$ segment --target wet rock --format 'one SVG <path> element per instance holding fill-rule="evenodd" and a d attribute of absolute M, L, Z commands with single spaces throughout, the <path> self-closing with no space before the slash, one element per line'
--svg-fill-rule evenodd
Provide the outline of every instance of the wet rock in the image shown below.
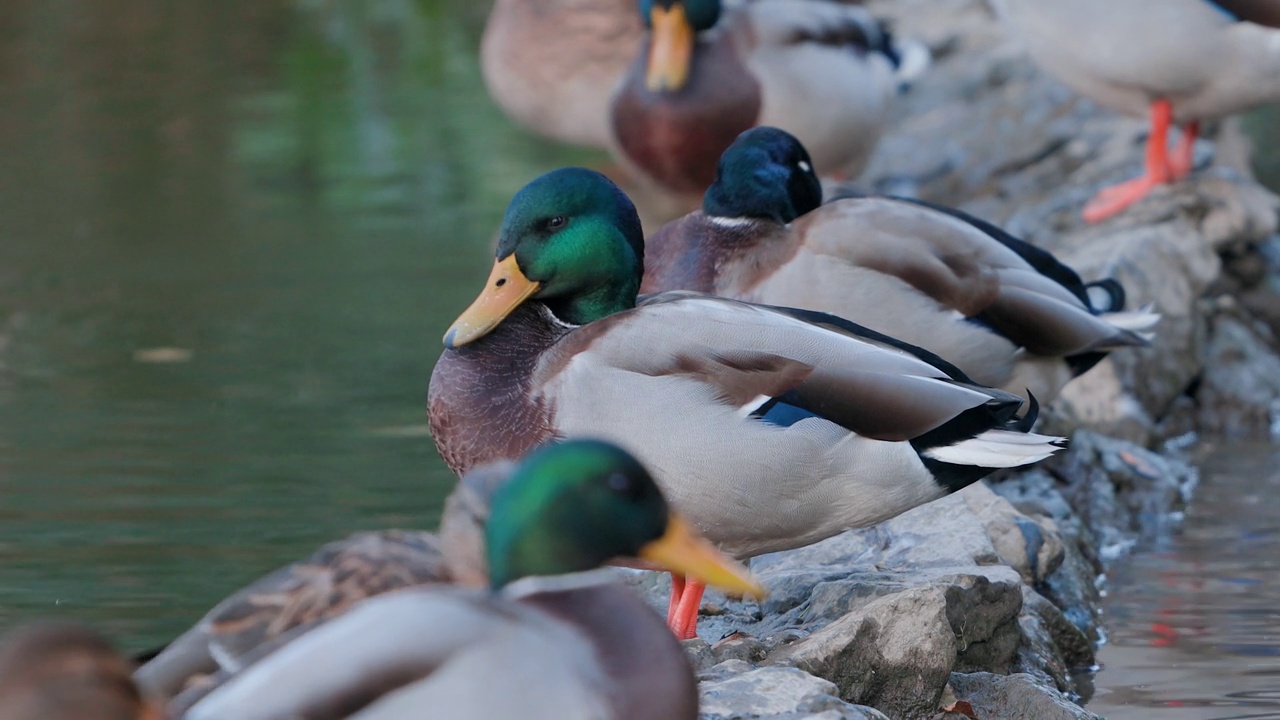
<path fill-rule="evenodd" d="M 1062 692 L 1077 697 L 1083 694 L 1076 681 L 1076 674 L 1094 666 L 1096 638 L 1087 635 L 1063 613 L 1061 609 L 1032 589 L 1024 587 L 1023 611 L 1019 619 L 1020 641 L 1014 671 L 1031 675 Z"/>
<path fill-rule="evenodd" d="M 1267 439 L 1275 436 L 1280 415 L 1280 360 L 1269 328 L 1246 317 L 1234 303 L 1229 303 L 1211 319 L 1205 364 L 1199 389 L 1196 394 L 1198 427 L 1202 432 L 1233 438 Z"/>
<path fill-rule="evenodd" d="M 1033 677 L 1025 674 L 1001 675 L 987 673 L 957 674 L 951 677 L 950 683 L 956 698 L 971 705 L 976 716 L 984 719 L 1025 718 L 1039 720 L 1101 720 L 1100 716 L 1091 713 L 1070 702 L 1058 692 L 1037 682 Z"/>
<path fill-rule="evenodd" d="M 1129 442 L 1083 431 L 1073 436 L 1070 450 L 1048 466 L 1055 476 L 1066 481 L 1063 491 L 1068 501 L 1079 514 L 1081 523 L 1096 535 L 1099 552 L 1104 560 L 1126 551 L 1137 542 L 1151 542 L 1166 535 L 1170 529 L 1179 523 L 1197 476 L 1194 468 L 1184 460 L 1158 454 Z"/>
<path fill-rule="evenodd" d="M 745 663 L 731 661 L 717 680 L 703 680 L 700 686 L 700 720 L 887 720 L 886 716 L 874 709 L 846 703 L 837 696 L 835 685 L 796 668 L 773 667 L 751 668 L 738 672 Z"/>

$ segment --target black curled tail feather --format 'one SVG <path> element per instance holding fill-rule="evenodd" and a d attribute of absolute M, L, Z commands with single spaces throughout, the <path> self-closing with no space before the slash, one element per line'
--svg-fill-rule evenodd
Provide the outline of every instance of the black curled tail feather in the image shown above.
<path fill-rule="evenodd" d="M 1120 312 L 1125 308 L 1126 296 L 1123 286 L 1114 278 L 1105 278 L 1103 279 L 1085 284 L 1088 303 L 1091 311 L 1095 314 L 1110 312 Z M 1096 289 L 1105 295 L 1107 301 L 1105 305 L 1096 301 L 1099 293 L 1089 292 Z"/>
<path fill-rule="evenodd" d="M 1038 418 L 1039 408 L 1038 401 L 1027 387 L 1027 410 L 1021 418 L 1016 418 L 1009 424 L 1008 429 L 1026 433 L 1030 432 Z"/>

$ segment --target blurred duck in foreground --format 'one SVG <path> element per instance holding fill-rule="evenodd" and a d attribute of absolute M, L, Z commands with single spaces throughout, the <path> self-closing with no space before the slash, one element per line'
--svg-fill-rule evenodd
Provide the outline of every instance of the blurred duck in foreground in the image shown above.
<path fill-rule="evenodd" d="M 1018 420 L 1019 397 L 975 384 L 957 369 L 931 353 L 829 315 L 688 293 L 661 293 L 637 303 L 645 245 L 634 206 L 608 178 L 589 170 L 565 167 L 532 181 L 513 198 L 503 223 L 494 266 L 480 296 L 444 335 L 445 349 L 430 378 L 429 411 L 432 435 L 443 458 L 455 472 L 522 453 L 553 438 L 591 435 L 612 441 L 639 457 L 671 500 L 709 539 L 739 559 L 809 544 L 851 528 L 869 526 L 964 487 L 996 469 L 1036 463 L 1059 449 L 1059 439 L 1027 432 L 1036 410 Z M 703 585 L 676 581 L 667 618 L 679 637 L 693 637 Z"/>
<path fill-rule="evenodd" d="M 607 149 L 611 138 L 609 114 L 611 94 L 641 46 L 645 30 L 636 9 L 637 0 L 497 0 L 490 13 L 481 44 L 481 68 L 489 93 L 510 117 L 539 134 L 567 143 Z"/>
<path fill-rule="evenodd" d="M 638 0 L 649 37 L 613 96 L 612 119 L 615 150 L 628 170 L 676 195 L 700 194 L 713 179 L 717 158 L 739 133 L 757 124 L 777 125 L 795 133 L 812 150 L 818 173 L 856 175 L 862 170 L 889 119 L 893 99 L 902 81 L 927 65 L 928 53 L 919 45 L 901 54 L 884 27 L 860 7 L 821 0 L 761 0 L 723 9 L 721 0 Z"/>
<path fill-rule="evenodd" d="M 0 717 L 4 720 L 164 720 L 159 706 L 147 701 L 130 678 L 134 665 L 116 652 L 109 642 L 88 628 L 68 623 L 40 623 L 21 628 L 9 634 L 0 645 Z"/>
<path fill-rule="evenodd" d="M 917 201 L 884 197 L 846 198 L 820 205 L 822 191 L 805 148 L 790 133 L 764 126 L 743 133 L 720 159 L 717 178 L 705 194 L 702 210 L 668 224 L 647 240 L 643 291 L 692 290 L 766 304 L 792 306 L 832 313 L 939 354 L 979 383 L 1047 402 L 1053 400 L 1066 382 L 1096 365 L 1111 349 L 1149 344 L 1147 332 L 1160 317 L 1145 310 L 1123 313 L 1124 291 L 1113 278 L 1087 284 L 1051 255 L 983 221 L 956 210 Z"/>
<path fill-rule="evenodd" d="M 1106 107 L 1134 116 L 1150 115 L 1151 130 L 1147 143 L 1144 174 L 1138 178 L 1103 190 L 1085 206 L 1084 219 L 1093 223 L 1111 217 L 1146 196 L 1156 186 L 1185 178 L 1193 168 L 1193 147 L 1201 121 L 1215 119 L 1280 100 L 1280 23 L 1280 4 L 1272 0 L 1073 0 L 1065 3 L 1042 0 L 991 0 L 1011 31 L 1024 39 L 1031 58 L 1071 87 Z M 1182 127 L 1182 137 L 1171 156 L 1168 147 L 1169 127 L 1175 122 Z"/>
<path fill-rule="evenodd" d="M 489 590 L 442 585 L 407 588 L 364 601 L 266 655 L 196 701 L 190 708 L 170 707 L 171 714 L 192 720 L 272 720 L 285 717 L 403 720 L 474 718 L 692 720 L 697 717 L 697 691 L 692 671 L 679 644 L 644 600 L 606 573 L 581 573 L 614 558 L 636 558 L 697 577 L 735 593 L 763 593 L 741 567 L 719 554 L 672 511 L 649 473 L 631 456 L 613 445 L 581 439 L 552 445 L 529 454 L 518 466 L 504 465 L 510 480 L 496 484 L 483 540 Z M 495 693 L 495 676 L 510 686 Z"/>

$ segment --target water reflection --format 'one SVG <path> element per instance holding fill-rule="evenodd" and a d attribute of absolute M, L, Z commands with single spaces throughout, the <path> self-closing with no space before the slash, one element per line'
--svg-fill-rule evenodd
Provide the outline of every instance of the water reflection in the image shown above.
<path fill-rule="evenodd" d="M 485 10 L 473 3 L 399 0 L 241 0 L 195 3 L 8 0 L 0 5 L 0 630 L 34 616 L 67 615 L 94 621 L 134 649 L 165 640 L 238 584 L 354 529 L 384 526 L 431 526 L 451 480 L 423 430 L 425 387 L 444 326 L 466 304 L 487 267 L 486 252 L 507 199 L 526 180 L 550 167 L 585 159 L 514 129 L 485 96 L 474 56 Z"/>
<path fill-rule="evenodd" d="M 1096 677 L 1098 692 L 1088 709 L 1118 719 L 1210 720 L 1280 718 L 1280 516 L 1275 500 L 1280 489 L 1275 448 L 1232 448 L 1209 457 L 1183 532 L 1164 551 L 1137 555 L 1120 562 L 1110 577 L 1106 622 L 1111 641 L 1099 654 L 1104 670 Z"/>

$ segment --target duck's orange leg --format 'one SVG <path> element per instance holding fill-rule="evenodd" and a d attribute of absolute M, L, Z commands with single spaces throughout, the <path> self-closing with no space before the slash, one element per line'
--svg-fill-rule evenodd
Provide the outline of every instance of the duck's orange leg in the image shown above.
<path fill-rule="evenodd" d="M 1151 109 L 1151 131 L 1147 143 L 1144 174 L 1138 178 L 1103 189 L 1086 204 L 1082 215 L 1086 222 L 1096 223 L 1115 215 L 1142 199 L 1155 187 L 1170 181 L 1170 161 L 1168 155 L 1168 137 L 1172 116 L 1172 108 L 1170 102 L 1164 99 L 1153 102 Z"/>
<path fill-rule="evenodd" d="M 674 621 L 670 623 L 673 632 L 679 640 L 685 640 L 697 637 L 696 626 L 702 597 L 705 590 L 705 584 L 695 579 L 686 579 L 675 614 Z"/>
<path fill-rule="evenodd" d="M 1181 137 L 1172 154 L 1169 158 L 1169 171 L 1170 181 L 1180 180 L 1188 176 L 1193 168 L 1194 160 L 1194 145 L 1199 133 L 1199 123 L 1194 121 L 1183 126 Z"/>
<path fill-rule="evenodd" d="M 675 620 L 681 597 L 685 589 L 686 583 L 685 576 L 681 574 L 671 573 L 671 592 L 667 612 L 667 625 L 675 631 Z"/>

